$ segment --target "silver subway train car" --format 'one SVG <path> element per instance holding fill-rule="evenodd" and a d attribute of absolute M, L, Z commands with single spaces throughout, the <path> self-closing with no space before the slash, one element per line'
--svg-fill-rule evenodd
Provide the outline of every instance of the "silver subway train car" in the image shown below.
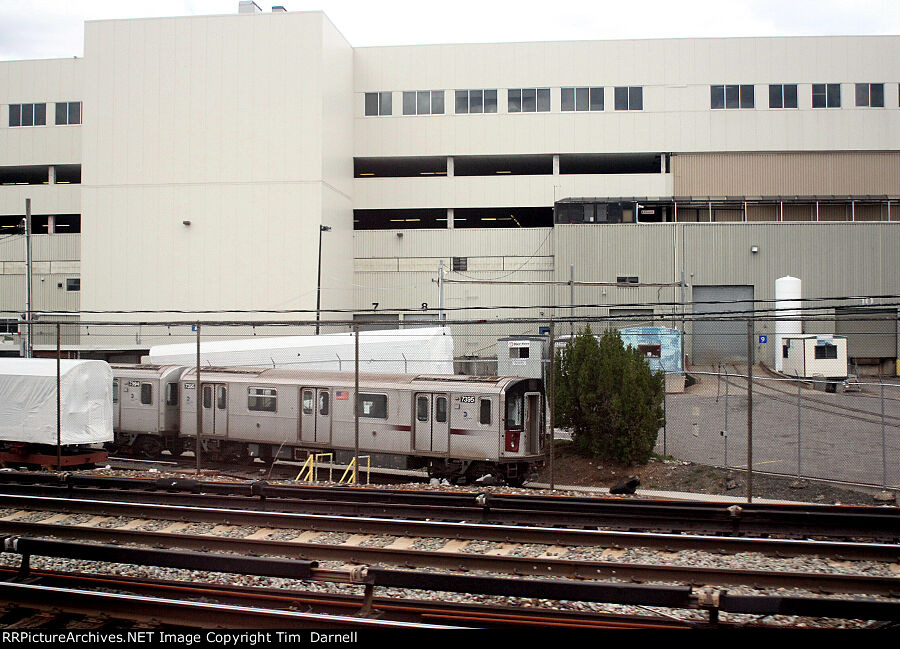
<path fill-rule="evenodd" d="M 511 484 L 522 483 L 544 459 L 545 392 L 541 380 L 521 377 L 483 377 L 452 375 L 359 374 L 358 446 L 360 454 L 371 456 L 373 466 L 407 469 L 427 468 L 431 476 L 474 479 L 486 473 L 495 473 Z M 357 445 L 353 372 L 309 372 L 275 369 L 239 368 L 202 368 L 199 391 L 194 367 L 183 368 L 178 383 L 179 432 L 176 439 L 166 437 L 161 445 L 175 453 L 195 447 L 198 401 L 201 412 L 203 452 L 224 460 L 238 460 L 250 457 L 303 460 L 310 453 L 332 452 L 337 462 L 348 462 Z"/>
<path fill-rule="evenodd" d="M 180 423 L 179 380 L 186 367 L 173 365 L 151 365 L 111 364 L 113 375 L 113 428 L 115 432 L 116 452 L 123 452 L 150 459 L 158 457 L 163 449 L 168 449 L 174 454 L 181 454 L 179 435 Z"/>

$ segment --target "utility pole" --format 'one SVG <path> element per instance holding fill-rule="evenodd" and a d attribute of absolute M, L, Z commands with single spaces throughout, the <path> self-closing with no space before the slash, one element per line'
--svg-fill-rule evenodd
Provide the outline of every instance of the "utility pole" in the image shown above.
<path fill-rule="evenodd" d="M 26 250 L 25 254 L 26 260 L 26 309 L 25 314 L 26 324 L 24 358 L 33 358 L 33 330 L 31 322 L 33 318 L 32 309 L 32 271 L 31 248 L 31 224 L 32 220 L 31 213 L 31 199 L 26 197 L 25 204 L 25 217 L 24 221 Z"/>
<path fill-rule="evenodd" d="M 439 302 L 439 319 L 442 323 L 445 319 L 444 310 L 444 294 L 443 290 L 444 268 L 444 262 L 442 258 L 439 263 L 438 276 Z"/>
<path fill-rule="evenodd" d="M 752 466 L 753 411 L 752 403 L 753 387 L 753 375 L 754 353 L 753 339 L 754 329 L 754 322 L 752 316 L 747 322 L 747 382 L 748 384 L 747 393 L 747 486 L 746 495 L 748 504 L 752 502 L 753 465 Z"/>
<path fill-rule="evenodd" d="M 316 323 L 315 334 L 319 336 L 320 330 L 320 318 L 321 296 L 321 279 L 322 257 L 322 233 L 331 231 L 333 227 L 320 224 L 319 230 L 318 253 L 317 289 Z"/>

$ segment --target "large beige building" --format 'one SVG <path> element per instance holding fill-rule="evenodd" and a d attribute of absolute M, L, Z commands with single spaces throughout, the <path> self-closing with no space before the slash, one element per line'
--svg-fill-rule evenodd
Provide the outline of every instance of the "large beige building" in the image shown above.
<path fill-rule="evenodd" d="M 900 296 L 900 36 L 693 39 L 353 48 L 322 12 L 263 12 L 244 2 L 235 15 L 88 22 L 83 59 L 0 62 L 0 310 L 0 335 L 14 331 L 25 301 L 23 238 L 19 229 L 26 198 L 32 199 L 34 309 L 41 311 L 211 311 L 204 319 L 253 319 L 259 310 L 315 310 L 320 238 L 322 319 L 379 318 L 388 326 L 439 317 L 438 272 L 445 266 L 443 301 L 450 318 L 475 316 L 474 305 L 504 306 L 491 316 L 566 317 L 572 300 L 570 282 L 612 282 L 618 286 L 574 285 L 578 314 L 611 317 L 638 312 L 650 322 L 702 303 L 698 312 L 734 299 L 771 300 L 778 276 L 800 276 L 805 297 Z M 886 298 L 834 305 L 878 307 L 888 319 L 877 337 L 858 337 L 855 357 L 883 361 L 897 357 L 896 300 Z M 83 353 L 140 353 L 161 338 L 150 328 L 140 337 L 71 336 L 65 346 Z M 689 324 L 687 352 L 703 363 L 742 355 L 726 339 L 693 350 Z M 455 352 L 461 357 L 493 352 L 461 331 Z M 20 338 L 6 334 L 0 353 L 18 353 Z M 83 319 L 134 319 L 134 315 L 81 313 Z M 821 329 L 843 331 L 841 310 Z M 170 314 L 141 314 L 146 321 L 178 319 Z M 513 333 L 538 333 L 537 323 Z"/>

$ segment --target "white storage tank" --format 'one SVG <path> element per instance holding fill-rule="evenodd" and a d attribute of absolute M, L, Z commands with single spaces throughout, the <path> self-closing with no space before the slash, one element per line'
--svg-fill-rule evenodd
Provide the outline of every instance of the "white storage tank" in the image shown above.
<path fill-rule="evenodd" d="M 786 276 L 777 279 L 775 283 L 775 306 L 777 318 L 775 324 L 775 366 L 777 371 L 783 371 L 783 358 L 782 349 L 785 337 L 801 335 L 802 331 L 801 309 L 802 305 L 802 280 L 791 276 Z"/>

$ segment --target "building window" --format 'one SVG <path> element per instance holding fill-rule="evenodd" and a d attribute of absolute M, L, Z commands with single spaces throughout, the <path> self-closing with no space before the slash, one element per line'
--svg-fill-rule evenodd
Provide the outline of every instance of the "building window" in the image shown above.
<path fill-rule="evenodd" d="M 840 88 L 840 84 L 812 84 L 812 108 L 833 107 L 839 108 L 841 105 Z"/>
<path fill-rule="evenodd" d="M 274 388 L 266 388 L 250 387 L 248 390 L 248 411 L 255 411 L 276 412 L 277 406 L 277 390 Z"/>
<path fill-rule="evenodd" d="M 754 86 L 750 84 L 744 85 L 714 85 L 710 86 L 711 109 L 728 109 L 751 108 L 755 108 L 755 99 Z"/>
<path fill-rule="evenodd" d="M 884 83 L 858 83 L 856 86 L 856 107 L 884 107 Z"/>
<path fill-rule="evenodd" d="M 455 95 L 455 112 L 458 114 L 481 113 L 497 113 L 497 89 L 491 89 L 489 90 L 456 90 Z"/>
<path fill-rule="evenodd" d="M 67 278 L 66 281 L 66 291 L 80 291 L 80 278 Z"/>
<path fill-rule="evenodd" d="M 814 357 L 816 360 L 831 359 L 837 359 L 837 346 L 832 344 L 816 344 L 814 351 Z"/>
<path fill-rule="evenodd" d="M 81 124 L 81 102 L 57 102 L 55 105 L 55 125 L 72 125 Z"/>
<path fill-rule="evenodd" d="M 444 90 L 438 91 L 405 91 L 402 93 L 403 99 L 403 105 L 402 109 L 404 115 L 415 115 L 444 114 Z"/>
<path fill-rule="evenodd" d="M 618 284 L 639 284 L 639 277 L 629 276 L 618 276 L 616 280 Z"/>
<path fill-rule="evenodd" d="M 9 104 L 9 127 L 30 126 L 42 126 L 46 125 L 46 103 L 37 103 L 33 104 Z"/>
<path fill-rule="evenodd" d="M 549 88 L 530 88 L 526 89 L 508 89 L 508 112 L 550 112 L 550 93 Z"/>
<path fill-rule="evenodd" d="M 615 110 L 643 110 L 642 91 L 642 87 L 637 87 L 616 87 L 614 100 L 615 106 Z"/>
<path fill-rule="evenodd" d="M 392 92 L 383 92 L 365 93 L 365 116 L 392 115 Z"/>
<path fill-rule="evenodd" d="M 561 88 L 561 111 L 604 111 L 604 87 L 579 87 L 577 88 Z"/>
<path fill-rule="evenodd" d="M 769 108 L 797 108 L 797 84 L 769 84 Z"/>
<path fill-rule="evenodd" d="M 369 394 L 359 393 L 359 417 L 387 419 L 387 396 L 380 394 Z"/>
<path fill-rule="evenodd" d="M 452 271 L 459 272 L 463 271 L 467 271 L 467 257 L 452 257 L 452 266 L 451 264 Z"/>
<path fill-rule="evenodd" d="M 508 350 L 509 354 L 509 358 L 513 359 L 522 358 L 530 358 L 530 347 L 513 347 Z"/>

